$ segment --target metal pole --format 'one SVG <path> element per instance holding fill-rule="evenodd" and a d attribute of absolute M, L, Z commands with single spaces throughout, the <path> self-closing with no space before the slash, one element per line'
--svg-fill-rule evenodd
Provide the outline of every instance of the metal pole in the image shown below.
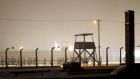
<path fill-rule="evenodd" d="M 121 47 L 120 50 L 120 66 L 122 62 L 121 63 L 122 59 L 122 51 L 123 47 Z"/>
<path fill-rule="evenodd" d="M 107 47 L 106 50 L 106 65 L 108 68 L 108 51 L 109 47 Z"/>
<path fill-rule="evenodd" d="M 24 48 L 20 49 L 20 66 L 22 69 L 22 53 L 23 49 Z"/>
<path fill-rule="evenodd" d="M 36 56 L 36 67 L 38 67 L 38 49 L 40 48 L 36 48 L 35 54 Z"/>
<path fill-rule="evenodd" d="M 74 51 L 72 57 L 72 62 L 74 62 Z M 74 50 L 75 52 L 75 49 Z"/>
<path fill-rule="evenodd" d="M 93 58 L 92 56 L 93 60 L 93 67 L 97 66 L 96 65 L 95 60 L 95 53 L 93 53 Z M 94 50 L 94 49 L 93 48 L 93 50 Z"/>
<path fill-rule="evenodd" d="M 74 52 L 76 51 L 74 46 L 73 58 L 72 57 L 72 61 L 73 63 L 75 59 L 74 56 L 75 58 L 74 54 L 76 54 Z M 75 40 L 74 44 L 75 44 L 77 39 L 77 35 L 75 35 Z"/>
<path fill-rule="evenodd" d="M 79 49 L 79 62 L 81 65 L 81 49 Z"/>
<path fill-rule="evenodd" d="M 51 52 L 51 67 L 53 67 L 53 51 L 55 48 L 56 47 L 52 47 Z"/>
<path fill-rule="evenodd" d="M 99 61 L 98 66 L 101 66 L 101 62 L 100 49 L 100 21 L 102 20 L 97 20 L 98 24 L 98 47 L 99 57 Z"/>
<path fill-rule="evenodd" d="M 67 51 L 68 47 L 66 47 L 65 50 L 65 63 L 67 63 Z"/>
<path fill-rule="evenodd" d="M 8 68 L 8 64 L 7 60 L 8 58 L 7 53 L 10 48 L 7 48 L 5 52 L 5 60 L 6 68 Z"/>
<path fill-rule="evenodd" d="M 85 39 L 86 41 L 85 37 L 86 35 L 83 36 L 84 40 L 84 49 L 83 54 L 84 52 L 83 56 L 84 54 L 84 61 L 83 65 L 87 66 L 86 65 L 86 53 L 85 49 L 86 51 L 85 44 Z"/>

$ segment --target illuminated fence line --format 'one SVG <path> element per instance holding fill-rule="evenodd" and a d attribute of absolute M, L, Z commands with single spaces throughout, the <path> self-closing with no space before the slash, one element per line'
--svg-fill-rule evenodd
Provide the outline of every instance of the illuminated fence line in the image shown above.
<path fill-rule="evenodd" d="M 101 52 L 102 62 L 102 66 L 112 66 L 119 65 L 125 63 L 125 52 L 123 47 L 117 48 L 119 49 L 108 47 L 106 48 L 102 48 Z M 75 58 L 71 56 L 73 55 L 68 54 L 67 58 L 63 57 L 66 55 L 64 55 L 67 51 L 66 50 L 64 51 L 60 50 L 62 51 L 58 51 L 62 53 L 58 53 L 56 50 L 54 53 L 54 58 L 55 59 L 51 60 L 51 53 L 46 53 L 38 52 L 38 66 L 51 66 L 51 61 L 53 61 L 53 65 L 56 66 L 62 66 L 66 61 L 67 59 L 67 62 L 73 62 L 71 61 Z M 11 52 L 6 50 L 5 54 L 4 51 L 3 54 L 1 52 L 2 57 L 1 55 L 0 62 L 0 67 L 6 67 L 6 64 L 8 68 L 9 67 L 20 67 L 21 63 L 19 52 L 20 51 L 13 51 L 15 55 L 16 53 L 16 57 L 10 56 L 11 54 L 12 56 L 12 50 Z M 22 66 L 25 67 L 31 66 L 35 67 L 36 65 L 35 51 L 30 52 L 30 53 L 26 51 L 24 51 L 24 53 L 22 57 Z M 139 59 L 138 55 L 134 55 L 136 56 L 136 63 L 140 61 L 140 57 Z M 88 65 L 91 66 L 89 65 L 93 66 L 92 62 L 89 62 Z M 28 56 L 26 57 L 23 56 L 26 54 L 28 54 Z M 3 57 L 6 57 L 6 56 L 3 56 L 6 55 L 7 52 L 7 55 L 7 59 Z M 135 53 L 137 53 L 138 49 L 137 48 Z M 67 52 L 69 53 L 73 54 L 72 53 L 72 52 Z M 63 54 L 60 56 L 58 55 Z M 96 62 L 95 64 L 97 64 Z M 98 53 L 97 54 L 98 56 Z M 45 57 L 42 57 L 43 56 Z M 43 59 L 40 59 L 41 58 Z M 6 63 L 7 61 L 7 64 Z"/>
<path fill-rule="evenodd" d="M 125 63 L 125 56 L 124 49 L 120 51 L 121 48 L 115 49 L 110 47 L 109 49 L 108 47 L 108 51 L 106 48 L 102 48 L 101 52 L 102 62 L 102 66 L 106 66 L 119 65 L 122 63 Z M 11 51 L 7 52 L 8 54 L 7 53 L 8 57 L 7 55 L 7 63 L 8 67 L 20 67 L 21 64 L 19 63 L 21 63 L 20 58 L 16 55 L 17 57 L 18 58 L 13 58 L 8 55 L 9 54 L 10 52 Z M 35 55 L 31 57 L 29 55 L 27 59 L 27 56 L 26 59 L 23 55 L 22 62 L 23 67 L 30 66 L 34 66 L 35 68 L 36 64 L 36 61 Z M 51 62 L 52 60 L 50 60 L 50 52 L 45 59 L 45 56 L 44 59 L 39 59 L 37 60 L 38 62 L 38 66 L 51 66 Z M 62 66 L 66 59 L 65 59 L 64 55 L 62 55 L 61 57 L 57 57 L 56 59 L 56 56 L 54 60 L 53 58 L 53 61 L 54 66 Z M 1 58 L 0 61 L 0 67 L 6 67 L 6 60 L 5 58 Z M 72 61 L 74 57 L 68 55 L 67 62 L 71 62 Z M 19 52 L 19 51 L 15 52 L 14 54 L 18 54 L 20 53 L 16 53 Z M 32 51 L 31 53 L 34 54 L 36 53 Z M 64 51 L 62 51 L 61 51 L 61 55 L 62 53 L 63 52 L 63 54 L 64 54 Z M 38 52 L 38 54 L 42 54 L 41 52 Z M 39 56 L 41 55 L 39 55 L 38 58 L 43 58 Z M 92 62 L 87 63 L 90 65 Z M 122 52 L 121 54 L 121 58 L 120 56 L 120 52 Z M 106 53 L 108 52 L 108 57 Z M 107 60 L 108 58 L 108 62 Z M 95 64 L 97 64 L 96 62 Z M 98 53 L 97 54 L 98 56 Z"/>

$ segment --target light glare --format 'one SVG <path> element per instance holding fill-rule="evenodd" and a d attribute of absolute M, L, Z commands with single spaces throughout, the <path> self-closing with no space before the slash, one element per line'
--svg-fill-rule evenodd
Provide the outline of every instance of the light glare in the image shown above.
<path fill-rule="evenodd" d="M 69 47 L 68 48 L 69 51 L 73 51 L 74 49 L 75 48 L 71 46 Z"/>
<path fill-rule="evenodd" d="M 140 49 L 136 49 L 138 50 L 135 50 L 135 57 L 138 58 L 140 57 Z"/>
<path fill-rule="evenodd" d="M 54 46 L 56 51 L 61 51 L 61 46 L 57 43 L 55 41 Z"/>
<path fill-rule="evenodd" d="M 93 23 L 96 24 L 97 24 L 97 20 L 94 20 Z"/>
<path fill-rule="evenodd" d="M 20 46 L 20 49 L 23 49 L 23 46 Z"/>

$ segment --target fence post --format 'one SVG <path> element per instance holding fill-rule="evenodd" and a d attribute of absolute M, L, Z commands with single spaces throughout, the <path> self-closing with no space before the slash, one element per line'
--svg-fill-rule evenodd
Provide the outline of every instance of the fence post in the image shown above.
<path fill-rule="evenodd" d="M 20 66 L 22 69 L 22 53 L 23 49 L 24 48 L 20 49 Z"/>
<path fill-rule="evenodd" d="M 108 68 L 108 51 L 109 47 L 107 47 L 106 50 L 106 65 Z"/>
<path fill-rule="evenodd" d="M 53 51 L 55 48 L 56 47 L 52 47 L 51 52 L 51 66 L 53 69 Z"/>
<path fill-rule="evenodd" d="M 122 59 L 121 56 L 122 58 L 122 51 L 123 47 L 121 47 L 120 50 L 120 66 L 122 62 L 121 63 Z"/>
<path fill-rule="evenodd" d="M 40 48 L 36 48 L 35 52 L 36 58 L 36 67 L 38 67 L 38 49 Z"/>
<path fill-rule="evenodd" d="M 8 54 L 7 56 L 8 50 L 11 48 L 7 48 L 5 52 L 5 60 L 6 68 L 8 68 L 8 64 L 7 60 L 8 58 Z"/>
<path fill-rule="evenodd" d="M 67 63 L 67 51 L 68 47 L 66 47 L 65 50 L 65 63 Z"/>

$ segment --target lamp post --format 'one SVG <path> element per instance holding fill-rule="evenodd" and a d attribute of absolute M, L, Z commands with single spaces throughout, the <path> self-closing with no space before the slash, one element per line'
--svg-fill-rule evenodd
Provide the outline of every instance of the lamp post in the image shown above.
<path fill-rule="evenodd" d="M 22 54 L 23 48 L 21 48 L 20 51 L 20 66 L 22 69 Z"/>
<path fill-rule="evenodd" d="M 10 48 L 7 48 L 5 52 L 5 60 L 6 68 L 8 68 L 8 64 L 7 60 L 8 58 L 7 53 Z"/>
<path fill-rule="evenodd" d="M 101 66 L 101 62 L 100 49 L 101 48 L 100 41 L 100 21 L 103 21 L 99 19 L 93 22 L 96 24 L 98 24 L 98 49 L 99 57 L 99 61 L 98 66 Z"/>
<path fill-rule="evenodd" d="M 99 66 L 101 66 L 101 62 L 100 53 L 100 47 L 101 49 L 100 42 L 100 21 L 102 20 L 97 20 L 98 24 L 98 45 L 99 49 L 98 47 L 99 55 Z"/>

